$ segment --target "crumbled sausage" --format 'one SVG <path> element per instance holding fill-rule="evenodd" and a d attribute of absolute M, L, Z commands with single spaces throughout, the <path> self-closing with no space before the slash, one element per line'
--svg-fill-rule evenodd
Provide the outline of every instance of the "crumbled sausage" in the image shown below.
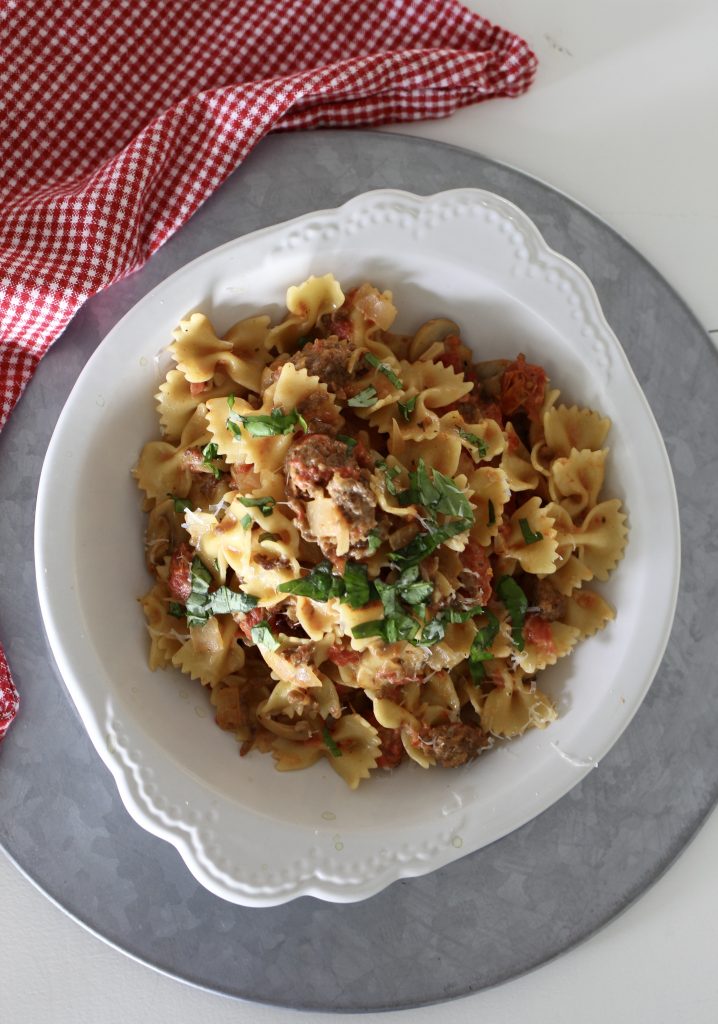
<path fill-rule="evenodd" d="M 340 412 L 329 394 L 321 389 L 312 393 L 299 403 L 297 410 L 304 418 L 307 423 L 309 433 L 334 435 L 340 430 L 343 422 Z"/>
<path fill-rule="evenodd" d="M 327 557 L 334 558 L 336 554 L 336 537 L 315 537 L 309 529 L 307 513 L 308 503 L 318 498 L 329 499 L 347 528 L 348 541 L 352 555 L 361 557 L 360 548 L 366 553 L 366 537 L 376 525 L 376 498 L 371 488 L 371 473 L 359 464 L 354 454 L 344 443 L 322 434 L 311 434 L 299 440 L 288 450 L 285 467 L 290 505 L 295 512 L 297 525 L 305 540 L 317 542 Z"/>
<path fill-rule="evenodd" d="M 563 617 L 566 609 L 566 599 L 551 583 L 548 579 L 539 579 L 535 577 L 527 576 L 523 586 L 531 606 L 536 608 L 536 614 L 541 618 L 547 621 L 555 621 Z"/>
<path fill-rule="evenodd" d="M 339 337 L 335 334 L 325 338 L 319 338 L 307 344 L 290 358 L 297 369 L 305 369 L 310 376 L 316 376 L 327 385 L 328 389 L 342 399 L 346 398 L 346 388 L 352 378 L 349 367 L 352 354 L 355 350 L 355 344 L 345 337 Z"/>
<path fill-rule="evenodd" d="M 173 600 L 174 600 L 185 604 L 191 592 L 191 568 L 194 552 L 190 545 L 182 542 L 174 551 L 171 558 L 168 577 L 168 589 Z"/>
<path fill-rule="evenodd" d="M 460 766 L 477 757 L 490 744 L 490 738 L 479 726 L 463 723 L 449 723 L 439 725 L 423 726 L 416 736 L 414 743 L 424 751 L 434 756 L 437 765 L 448 768 Z"/>
<path fill-rule="evenodd" d="M 463 565 L 460 576 L 461 582 L 461 595 L 473 603 L 484 605 L 488 604 L 492 593 L 492 584 L 493 570 L 490 563 L 487 550 L 470 540 L 461 556 Z"/>

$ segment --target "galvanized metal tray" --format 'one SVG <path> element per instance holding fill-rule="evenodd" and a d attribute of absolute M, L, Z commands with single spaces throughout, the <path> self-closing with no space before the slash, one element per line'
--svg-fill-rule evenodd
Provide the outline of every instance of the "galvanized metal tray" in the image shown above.
<path fill-rule="evenodd" d="M 708 510 L 718 508 L 718 360 L 708 338 L 679 297 L 643 258 L 599 219 L 547 185 L 474 154 L 439 144 L 381 133 L 329 131 L 271 136 L 143 270 L 89 301 L 43 362 L 0 439 L 3 481 L 0 547 L 4 555 L 5 584 L 0 593 L 0 628 L 23 700 L 22 713 L 0 751 L 0 845 L 37 886 L 95 934 L 143 962 L 187 982 L 246 999 L 297 1008 L 353 1011 L 402 1008 L 450 999 L 509 979 L 550 959 L 585 938 L 641 894 L 682 850 L 718 796 L 718 760 L 715 756 L 718 708 L 710 693 L 718 657 L 718 634 L 714 629 L 718 568 Z M 487 188 L 515 202 L 535 221 L 550 245 L 586 270 L 654 410 L 672 459 L 682 516 L 683 569 L 677 614 L 664 662 L 641 710 L 606 759 L 566 797 L 534 821 L 493 845 L 423 878 L 399 882 L 363 904 L 331 905 L 307 897 L 274 909 L 247 909 L 225 903 L 197 885 L 172 847 L 141 830 L 124 810 L 111 777 L 93 750 L 56 671 L 43 636 L 32 566 L 32 517 L 39 473 L 49 437 L 78 372 L 104 335 L 155 284 L 201 253 L 241 234 L 320 208 L 332 207 L 369 188 L 396 187 L 423 194 L 463 186 Z"/>

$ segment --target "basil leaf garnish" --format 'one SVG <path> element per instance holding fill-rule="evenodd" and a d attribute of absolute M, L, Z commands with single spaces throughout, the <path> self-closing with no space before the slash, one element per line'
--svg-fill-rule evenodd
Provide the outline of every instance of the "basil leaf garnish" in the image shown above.
<path fill-rule="evenodd" d="M 388 378 L 395 388 L 402 389 L 404 386 L 401 380 L 388 364 L 382 362 L 372 353 L 366 352 L 363 357 L 367 362 Z"/>
<path fill-rule="evenodd" d="M 238 499 L 240 503 L 246 507 L 257 507 L 265 517 L 270 515 L 273 507 L 276 505 L 276 499 L 270 496 L 254 497 L 249 497 L 243 496 Z"/>
<path fill-rule="evenodd" d="M 267 620 L 263 620 L 251 628 L 250 632 L 252 640 L 258 645 L 272 652 L 278 649 L 280 645 L 271 631 L 269 624 Z"/>
<path fill-rule="evenodd" d="M 527 546 L 538 542 L 543 539 L 543 534 L 539 532 L 534 532 L 531 528 L 527 519 L 523 518 L 519 520 L 519 524 L 524 541 Z"/>
<path fill-rule="evenodd" d="M 413 396 L 404 403 L 400 401 L 397 404 L 401 416 L 404 421 L 408 423 L 415 408 L 418 396 Z"/>
<path fill-rule="evenodd" d="M 342 756 L 342 752 L 329 731 L 326 725 L 324 725 L 322 731 L 322 735 L 324 743 L 330 751 L 333 757 L 337 758 Z"/>
<path fill-rule="evenodd" d="M 524 650 L 523 626 L 526 612 L 528 608 L 528 600 L 524 592 L 512 577 L 503 575 L 498 584 L 496 590 L 498 596 L 507 608 L 512 624 L 512 639 L 519 652 Z"/>
<path fill-rule="evenodd" d="M 370 598 L 370 587 L 368 579 L 366 566 L 348 561 L 343 576 L 345 588 L 344 602 L 352 608 L 358 609 L 366 605 Z"/>
<path fill-rule="evenodd" d="M 376 402 L 378 398 L 378 394 L 374 386 L 368 386 L 348 400 L 348 406 L 352 407 L 365 408 L 373 406 Z"/>
<path fill-rule="evenodd" d="M 477 435 L 470 432 L 459 429 L 458 432 L 460 437 L 468 442 L 473 447 L 477 449 L 477 453 L 480 458 L 484 458 L 488 453 L 488 445 L 482 438 Z"/>

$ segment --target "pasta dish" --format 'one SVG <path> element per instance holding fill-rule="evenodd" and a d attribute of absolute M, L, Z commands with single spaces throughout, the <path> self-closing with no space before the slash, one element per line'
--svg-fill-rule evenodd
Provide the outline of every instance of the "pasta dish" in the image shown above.
<path fill-rule="evenodd" d="M 366 283 L 345 293 L 330 273 L 287 290 L 287 315 L 277 324 L 264 314 L 242 320 L 219 338 L 207 316 L 195 312 L 178 324 L 170 350 L 175 363 L 157 393 L 161 438 L 145 444 L 134 472 L 148 512 L 145 555 L 153 586 L 141 600 L 150 633 L 150 668 L 175 667 L 209 688 L 218 726 L 237 735 L 242 755 L 253 749 L 272 754 L 279 771 L 306 768 L 323 758 L 353 789 L 373 771 L 411 760 L 424 767 L 456 767 L 472 761 L 497 738 L 510 739 L 555 720 L 555 703 L 536 685 L 539 674 L 614 618 L 614 609 L 587 583 L 606 580 L 622 556 L 628 534 L 620 499 L 602 496 L 610 421 L 594 410 L 563 404 L 543 368 L 520 355 L 477 362 L 455 322 L 432 318 L 411 335 L 391 332 L 397 312 L 390 294 Z"/>

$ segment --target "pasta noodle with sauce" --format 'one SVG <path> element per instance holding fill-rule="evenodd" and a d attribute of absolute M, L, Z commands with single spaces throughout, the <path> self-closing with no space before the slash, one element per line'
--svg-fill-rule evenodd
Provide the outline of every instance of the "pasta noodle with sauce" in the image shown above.
<path fill-rule="evenodd" d="M 206 315 L 194 313 L 178 325 L 170 351 L 176 363 L 157 394 L 162 437 L 145 445 L 134 471 L 149 513 L 144 552 L 154 585 L 141 601 L 151 638 L 150 668 L 174 666 L 209 688 L 219 727 L 237 734 L 243 755 L 253 748 L 272 753 L 279 771 L 307 768 L 323 757 L 353 789 L 376 768 L 392 768 L 408 758 L 424 767 L 464 765 L 499 739 L 547 726 L 557 715 L 553 703 L 537 686 L 536 676 L 614 618 L 614 610 L 586 583 L 606 579 L 623 555 L 628 530 L 619 500 L 602 497 L 610 422 L 591 410 L 561 404 L 543 369 L 518 357 L 476 362 L 450 319 L 430 320 L 411 337 L 390 332 L 396 313 L 391 294 L 366 283 L 346 293 L 329 273 L 288 290 L 286 319 L 274 326 L 266 315 L 240 321 L 220 339 Z"/>

